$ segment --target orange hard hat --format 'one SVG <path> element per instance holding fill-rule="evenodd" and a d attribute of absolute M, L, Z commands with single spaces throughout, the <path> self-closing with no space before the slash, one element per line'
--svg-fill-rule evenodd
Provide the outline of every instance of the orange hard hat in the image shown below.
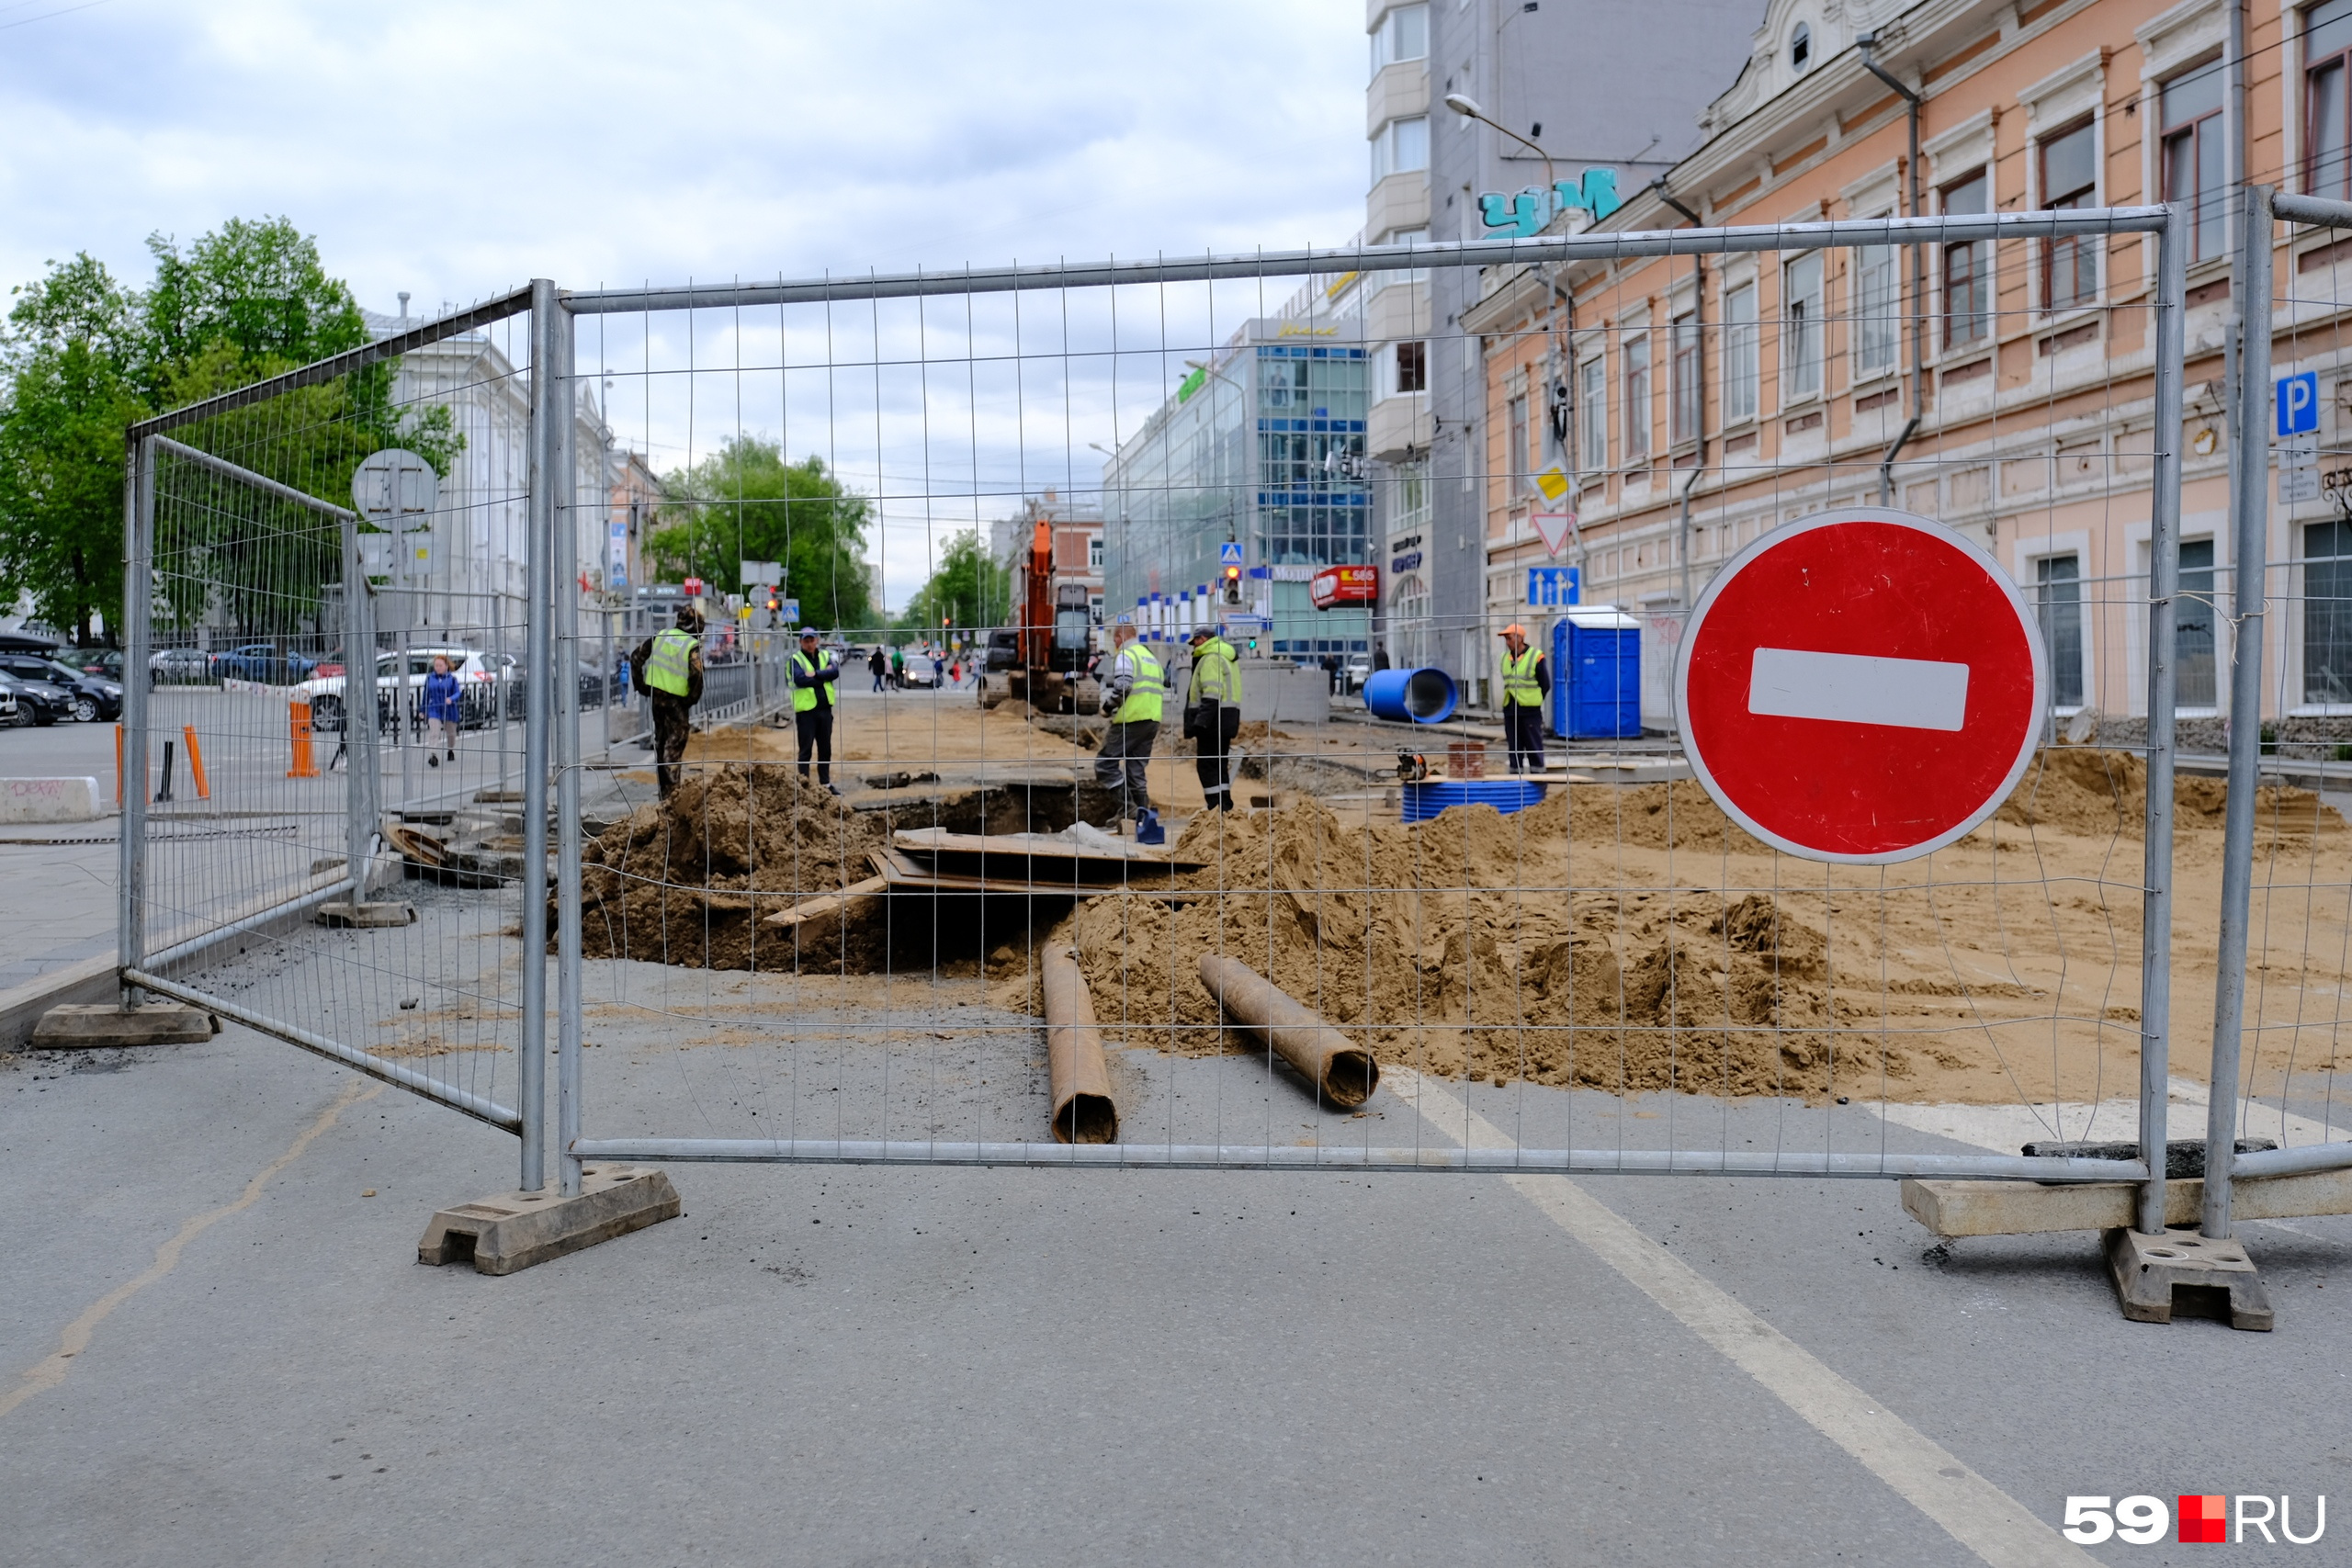
<path fill-rule="evenodd" d="M 1498 635 L 1504 637 L 1518 636 L 1523 638 L 1527 635 L 1525 627 L 1521 625 L 1515 623 L 1505 627 Z"/>

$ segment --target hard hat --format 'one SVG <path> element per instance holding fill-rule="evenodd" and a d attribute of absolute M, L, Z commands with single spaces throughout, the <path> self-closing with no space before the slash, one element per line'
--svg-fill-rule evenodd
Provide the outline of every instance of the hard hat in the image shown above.
<path fill-rule="evenodd" d="M 1516 636 L 1523 637 L 1527 635 L 1525 627 L 1521 625 L 1514 623 L 1505 627 L 1498 635 L 1504 637 Z"/>
<path fill-rule="evenodd" d="M 1215 636 L 1216 632 L 1214 627 L 1204 624 L 1194 627 L 1190 634 L 1189 639 L 1195 642 Z"/>

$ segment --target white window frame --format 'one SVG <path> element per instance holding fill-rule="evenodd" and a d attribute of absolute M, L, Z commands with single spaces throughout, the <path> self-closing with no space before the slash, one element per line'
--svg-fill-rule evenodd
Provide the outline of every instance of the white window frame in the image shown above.
<path fill-rule="evenodd" d="M 1589 474 L 1601 473 L 1608 468 L 1608 367 L 1605 354 L 1596 353 L 1579 361 L 1577 368 L 1577 463 L 1579 471 Z"/>
<path fill-rule="evenodd" d="M 1900 369 L 1902 326 L 1902 264 L 1905 248 L 1893 245 L 1856 247 L 1853 253 L 1853 372 L 1856 381 L 1874 380 L 1895 373 Z M 1871 297 L 1873 268 L 1883 268 L 1884 299 L 1874 302 Z M 1871 358 L 1873 332 L 1883 330 L 1883 356 Z M 1892 211 L 1874 214 L 1877 219 L 1892 218 Z"/>
<path fill-rule="evenodd" d="M 1730 285 L 1724 291 L 1723 419 L 1727 428 L 1751 423 L 1760 416 L 1760 331 L 1757 317 L 1758 293 L 1757 281 L 1751 276 Z"/>
<path fill-rule="evenodd" d="M 1817 250 L 1792 257 L 1783 263 L 1781 281 L 1781 395 L 1780 400 L 1782 411 L 1821 400 L 1826 381 L 1826 361 L 1827 269 L 1825 252 Z M 1806 312 L 1800 314 L 1798 308 L 1808 301 L 1794 284 L 1797 269 L 1810 263 L 1815 272 Z"/>
<path fill-rule="evenodd" d="M 1425 3 L 1391 7 L 1370 30 L 1371 76 L 1375 77 L 1389 65 L 1429 58 L 1429 6 Z M 1408 30 L 1408 23 L 1417 24 L 1418 47 L 1402 36 Z"/>
<path fill-rule="evenodd" d="M 1385 122 L 1370 140 L 1373 186 L 1392 175 L 1403 173 L 1426 173 L 1430 167 L 1429 119 L 1425 115 L 1402 117 Z M 1408 142 L 1417 142 L 1417 149 L 1404 147 Z M 1407 157 L 1417 158 L 1417 162 L 1403 162 Z"/>

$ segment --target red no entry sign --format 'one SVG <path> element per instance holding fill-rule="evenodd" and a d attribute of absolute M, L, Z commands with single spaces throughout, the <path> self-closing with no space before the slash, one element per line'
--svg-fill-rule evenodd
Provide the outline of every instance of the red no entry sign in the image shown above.
<path fill-rule="evenodd" d="M 1698 598 L 1677 656 L 1674 690 L 1686 750 L 1701 782 L 1720 807 L 1757 837 L 1795 855 L 1825 861 L 1883 864 L 1926 854 L 1967 834 L 2001 803 L 2023 774 L 2039 740 L 2048 683 L 2047 656 L 2031 609 L 1988 553 L 1931 520 L 1891 510 L 1853 507 L 1816 515 L 1767 535 L 1739 553 Z"/>

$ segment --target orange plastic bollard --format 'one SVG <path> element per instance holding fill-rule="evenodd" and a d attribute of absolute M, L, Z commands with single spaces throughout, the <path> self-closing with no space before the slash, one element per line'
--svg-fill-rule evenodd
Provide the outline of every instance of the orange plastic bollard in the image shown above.
<path fill-rule="evenodd" d="M 311 705 L 307 703 L 289 703 L 289 728 L 293 763 L 287 775 L 290 778 L 314 778 L 320 776 L 312 755 L 311 741 L 312 731 Z"/>
<path fill-rule="evenodd" d="M 115 798 L 119 810 L 123 803 L 123 733 L 121 724 L 114 726 L 115 750 Z"/>
<path fill-rule="evenodd" d="M 196 733 L 191 724 L 182 728 L 192 776 L 198 798 L 209 800 L 209 787 Z"/>

